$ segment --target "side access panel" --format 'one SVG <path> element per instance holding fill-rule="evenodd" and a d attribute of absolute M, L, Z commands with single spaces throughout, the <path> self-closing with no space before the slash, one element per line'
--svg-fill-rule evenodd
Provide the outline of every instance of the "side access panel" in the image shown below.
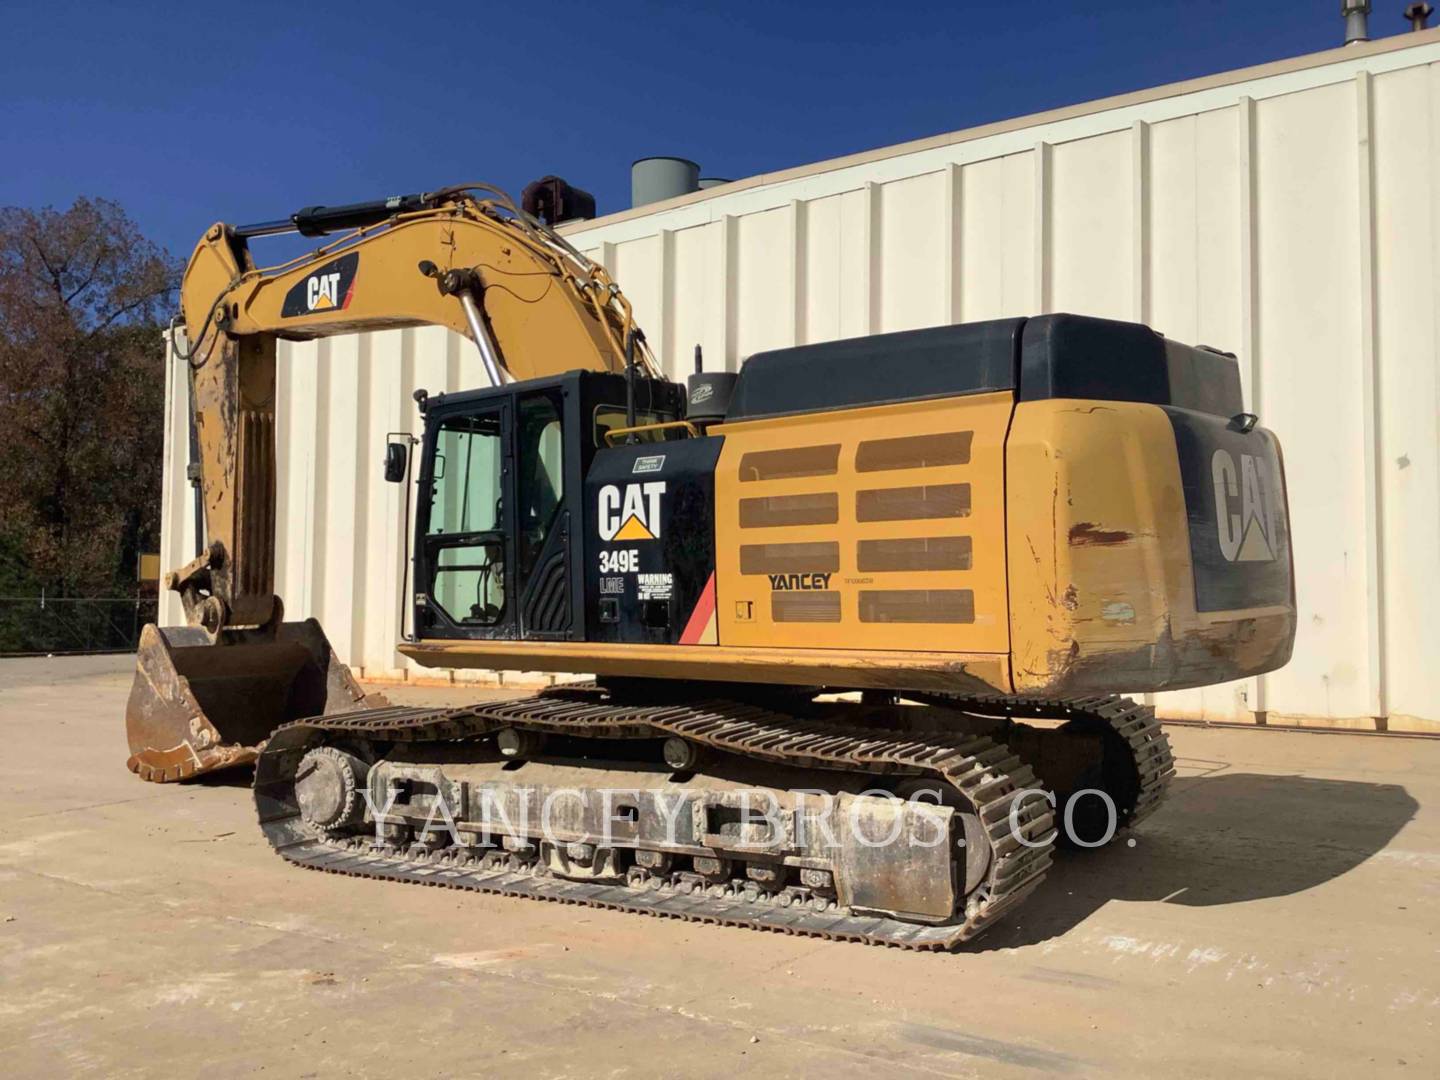
<path fill-rule="evenodd" d="M 1014 401 L 1010 390 L 878 406 L 728 423 L 716 476 L 717 604 L 720 644 L 727 646 L 956 653 L 957 665 L 995 654 L 992 664 L 1002 666 L 1009 647 L 1005 562 L 1004 443 Z"/>

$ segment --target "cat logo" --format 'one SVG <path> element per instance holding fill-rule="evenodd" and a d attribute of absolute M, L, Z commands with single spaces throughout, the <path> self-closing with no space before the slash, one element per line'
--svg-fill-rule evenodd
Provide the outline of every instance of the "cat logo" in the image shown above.
<path fill-rule="evenodd" d="M 313 275 L 306 280 L 307 296 L 307 306 L 310 311 L 335 307 L 338 301 L 338 287 L 340 275 L 337 271 L 332 273 Z"/>
<path fill-rule="evenodd" d="M 605 485 L 600 490 L 598 498 L 598 530 L 603 541 L 633 541 L 658 539 L 661 531 L 661 497 L 667 488 L 664 481 L 624 484 L 623 493 L 618 485 Z"/>
<path fill-rule="evenodd" d="M 1211 459 L 1219 546 L 1228 562 L 1268 562 L 1276 559 L 1275 511 L 1278 492 L 1275 488 L 1273 476 L 1260 460 L 1249 454 L 1239 454 L 1238 469 L 1234 455 L 1223 449 L 1217 449 Z"/>
<path fill-rule="evenodd" d="M 352 300 L 359 260 L 359 252 L 349 252 L 320 266 L 297 283 L 286 293 L 280 316 L 288 318 L 348 309 Z"/>

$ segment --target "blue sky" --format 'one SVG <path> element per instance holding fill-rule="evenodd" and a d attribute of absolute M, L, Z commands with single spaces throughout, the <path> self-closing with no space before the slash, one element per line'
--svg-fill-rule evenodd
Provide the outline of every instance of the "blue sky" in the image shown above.
<path fill-rule="evenodd" d="M 633 2 L 448 3 L 294 2 L 185 3 L 6 0 L 3 22 L 8 44 L 0 84 L 0 205 L 63 206 L 80 194 L 110 197 L 126 207 L 151 237 L 183 256 L 209 222 L 267 220 L 312 203 L 342 203 L 472 180 L 492 181 L 516 193 L 529 180 L 553 171 L 596 194 L 601 213 L 627 207 L 629 162 L 656 153 L 697 159 L 705 175 L 741 177 L 1079 101 L 1332 47 L 1343 31 L 1337 0 L 1005 2 Z M 1401 0 L 1376 0 L 1375 37 L 1404 31 Z"/>

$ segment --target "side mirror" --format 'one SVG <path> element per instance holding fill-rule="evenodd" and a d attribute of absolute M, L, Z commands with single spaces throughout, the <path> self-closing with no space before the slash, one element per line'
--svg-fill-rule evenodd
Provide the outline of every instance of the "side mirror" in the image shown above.
<path fill-rule="evenodd" d="M 384 477 L 387 482 L 398 483 L 403 481 L 408 470 L 409 458 L 409 448 L 404 444 L 394 441 L 387 443 L 384 465 Z"/>

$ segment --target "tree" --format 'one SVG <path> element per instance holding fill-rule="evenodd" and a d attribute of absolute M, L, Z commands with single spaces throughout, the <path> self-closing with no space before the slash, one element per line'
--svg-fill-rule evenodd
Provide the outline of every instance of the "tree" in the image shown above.
<path fill-rule="evenodd" d="M 0 550 L 8 586 L 60 595 L 113 595 L 117 589 L 133 592 L 137 553 L 155 548 L 158 539 L 164 404 L 163 320 L 174 305 L 180 270 L 176 261 L 144 236 L 117 203 L 80 197 L 68 210 L 0 208 Z"/>

